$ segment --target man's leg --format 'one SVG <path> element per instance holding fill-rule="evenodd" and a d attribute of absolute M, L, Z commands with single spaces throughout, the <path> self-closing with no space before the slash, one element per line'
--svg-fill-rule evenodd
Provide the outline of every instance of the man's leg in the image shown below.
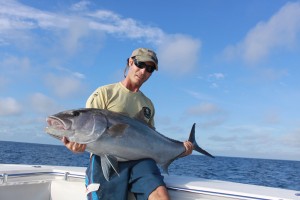
<path fill-rule="evenodd" d="M 165 186 L 160 186 L 156 188 L 149 196 L 148 200 L 170 200 L 170 198 L 167 190 Z"/>
<path fill-rule="evenodd" d="M 164 182 L 159 169 L 156 164 L 154 160 L 150 159 L 142 159 L 144 160 L 140 160 L 136 161 L 136 164 L 132 167 L 129 182 L 129 187 L 130 191 L 134 193 L 137 199 L 138 200 L 145 200 L 149 199 L 156 200 L 156 199 L 169 200 L 169 196 Z"/>

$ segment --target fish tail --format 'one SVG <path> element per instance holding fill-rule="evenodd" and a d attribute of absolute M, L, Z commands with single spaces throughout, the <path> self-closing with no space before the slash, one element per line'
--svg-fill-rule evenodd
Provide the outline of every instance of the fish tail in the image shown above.
<path fill-rule="evenodd" d="M 194 123 L 191 130 L 189 138 L 188 142 L 189 140 L 193 145 L 193 149 L 197 151 L 198 152 L 210 157 L 214 158 L 215 157 L 211 155 L 211 154 L 204 150 L 200 147 L 198 145 L 195 139 L 195 123 Z"/>

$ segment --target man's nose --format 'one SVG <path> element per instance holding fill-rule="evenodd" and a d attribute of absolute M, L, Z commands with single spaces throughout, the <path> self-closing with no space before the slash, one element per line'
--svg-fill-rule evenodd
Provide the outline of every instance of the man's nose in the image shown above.
<path fill-rule="evenodd" d="M 146 69 L 147 68 L 143 68 L 139 70 L 142 72 L 140 73 L 145 74 L 147 72 Z"/>

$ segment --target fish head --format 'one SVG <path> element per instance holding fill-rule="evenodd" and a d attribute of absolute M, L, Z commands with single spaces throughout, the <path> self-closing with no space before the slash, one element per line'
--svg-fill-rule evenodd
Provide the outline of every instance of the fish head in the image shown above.
<path fill-rule="evenodd" d="M 47 121 L 48 125 L 45 131 L 52 136 L 60 140 L 62 137 L 66 137 L 69 141 L 84 144 L 89 143 L 94 141 L 101 136 L 103 132 L 107 129 L 107 120 L 105 116 L 101 112 L 97 112 L 93 109 L 80 109 L 76 110 L 72 110 L 60 112 L 51 116 L 47 117 Z"/>

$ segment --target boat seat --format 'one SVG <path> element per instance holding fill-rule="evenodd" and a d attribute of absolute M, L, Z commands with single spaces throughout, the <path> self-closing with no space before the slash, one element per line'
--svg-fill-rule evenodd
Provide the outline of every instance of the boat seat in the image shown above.
<path fill-rule="evenodd" d="M 4 185 L 0 185 L 0 199 L 3 200 L 15 200 L 19 199 L 42 200 L 50 200 L 50 182 L 40 182 L 30 183 L 26 182 L 24 183 L 10 184 Z"/>
<path fill-rule="evenodd" d="M 67 199 L 74 200 L 82 200 L 86 199 L 85 189 L 85 185 L 84 182 L 71 182 L 63 180 L 56 180 L 51 182 L 51 200 L 69 200 Z"/>
<path fill-rule="evenodd" d="M 54 180 L 52 181 L 46 181 L 24 182 L 19 182 L 1 185 L 0 183 L 0 200 L 12 200 L 16 199 L 33 200 L 85 200 L 86 198 L 85 190 L 85 186 L 84 182 L 77 182 L 61 180 Z M 134 194 L 129 193 L 128 200 L 135 200 Z"/>
<path fill-rule="evenodd" d="M 26 182 L 22 182 L 14 183 L 10 184 L 0 185 L 0 199 L 3 200 L 26 199 L 27 200 L 82 200 L 86 199 L 84 182 L 70 182 L 62 180 L 56 180 L 52 181 L 44 181 Z"/>

